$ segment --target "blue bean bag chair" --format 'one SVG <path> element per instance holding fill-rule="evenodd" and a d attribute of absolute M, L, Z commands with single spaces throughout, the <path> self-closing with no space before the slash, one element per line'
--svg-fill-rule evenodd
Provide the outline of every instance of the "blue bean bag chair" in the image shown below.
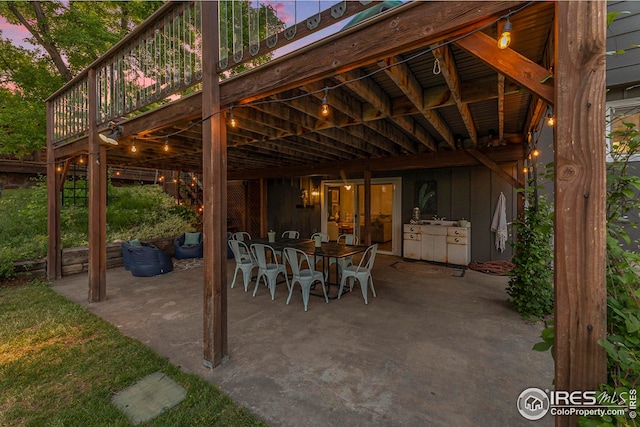
<path fill-rule="evenodd" d="M 183 233 L 174 240 L 174 256 L 176 259 L 197 258 L 203 258 L 203 240 L 202 233 L 196 232 L 194 233 Z"/>
<path fill-rule="evenodd" d="M 135 240 L 127 242 L 121 244 L 125 269 L 130 270 L 133 276 L 140 277 L 149 277 L 168 273 L 173 271 L 173 264 L 170 257 L 166 253 L 150 243 Z"/>

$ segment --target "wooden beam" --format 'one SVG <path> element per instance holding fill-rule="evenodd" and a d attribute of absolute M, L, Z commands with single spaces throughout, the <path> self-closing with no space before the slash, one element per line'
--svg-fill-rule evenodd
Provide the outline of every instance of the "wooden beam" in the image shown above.
<path fill-rule="evenodd" d="M 365 100 L 373 109 L 373 112 L 368 112 L 365 118 L 364 110 L 368 107 L 363 105 L 362 119 L 365 123 L 387 117 L 392 118 L 396 125 L 432 151 L 437 151 L 437 144 L 424 128 L 417 123 L 413 118 L 400 116 L 393 117 L 391 107 L 392 103 L 389 96 L 376 82 L 369 78 L 365 78 L 364 73 L 359 70 L 352 70 L 350 72 L 336 76 L 337 80 L 345 84 L 359 96 Z M 414 148 L 408 151 L 414 153 Z"/>
<path fill-rule="evenodd" d="M 53 132 L 54 120 L 53 107 L 50 101 L 46 101 L 46 111 L 47 159 L 46 173 L 47 181 L 47 210 L 48 214 L 47 219 L 48 238 L 47 257 L 47 268 L 46 272 L 48 281 L 60 278 L 62 274 L 61 261 L 61 243 L 60 220 L 60 179 L 58 178 L 60 174 L 56 170 L 56 164 L 55 151 L 53 147 Z"/>
<path fill-rule="evenodd" d="M 504 141 L 504 108 L 505 86 L 505 76 L 499 72 L 498 77 L 498 118 L 499 126 L 498 133 L 499 145 Z"/>
<path fill-rule="evenodd" d="M 549 71 L 513 50 L 508 48 L 503 50 L 499 49 L 495 39 L 481 32 L 476 32 L 454 42 L 456 45 L 477 57 L 499 72 L 512 79 L 543 99 L 552 105 L 554 101 L 554 88 L 543 83 L 549 75 Z"/>
<path fill-rule="evenodd" d="M 221 105 L 239 102 L 248 103 L 289 89 L 293 89 L 309 82 L 332 76 L 364 66 L 407 51 L 427 46 L 442 39 L 445 34 L 454 37 L 481 28 L 494 20 L 493 16 L 523 4 L 524 2 L 494 1 L 482 2 L 413 2 L 411 8 L 404 8 L 396 13 L 386 14 L 380 18 L 380 25 L 370 26 L 364 25 L 356 27 L 350 33 L 338 33 L 299 51 L 296 55 L 289 55 L 247 72 L 242 79 L 229 79 L 221 84 Z"/>
<path fill-rule="evenodd" d="M 312 164 L 306 164 L 285 168 L 274 169 L 270 168 L 256 169 L 246 169 L 235 171 L 229 171 L 228 180 L 272 178 L 301 177 L 315 175 L 335 175 L 336 171 L 343 171 L 347 173 L 360 173 L 365 167 L 373 172 L 397 171 L 418 169 L 459 167 L 479 165 L 483 164 L 465 150 L 455 150 L 420 154 L 395 156 L 382 158 L 358 159 L 349 161 Z M 510 144 L 506 146 L 477 149 L 497 164 L 513 162 L 524 159 L 526 155 L 522 144 Z"/>
<path fill-rule="evenodd" d="M 594 1 L 559 1 L 555 3 L 556 16 L 555 47 L 555 113 L 557 124 L 555 128 L 555 228 L 554 246 L 555 250 L 555 389 L 570 392 L 592 390 L 599 390 L 599 385 L 606 382 L 606 351 L 597 341 L 606 339 L 607 308 L 606 303 L 606 155 L 604 146 L 606 86 L 606 28 L 607 2 Z M 572 426 L 577 424 L 575 416 L 560 416 L 555 418 L 555 426 Z"/>
<path fill-rule="evenodd" d="M 203 13 L 202 34 L 203 69 L 202 114 L 207 119 L 203 121 L 203 147 L 202 156 L 204 209 L 203 220 L 204 255 L 203 310 L 203 341 L 204 353 L 203 364 L 211 368 L 219 366 L 228 355 L 226 263 L 226 226 L 227 212 L 226 189 L 227 182 L 226 153 L 226 125 L 220 112 L 220 88 L 215 67 L 218 49 L 218 10 L 216 2 L 202 2 Z"/>
<path fill-rule="evenodd" d="M 364 226 L 363 235 L 366 245 L 372 245 L 371 224 L 371 181 L 372 175 L 370 169 L 364 169 L 364 181 L 363 185 L 364 189 Z"/>
<path fill-rule="evenodd" d="M 455 61 L 449 46 L 445 46 L 438 48 L 434 48 L 432 52 L 435 58 L 439 61 L 440 65 L 441 73 L 450 89 L 450 92 L 453 99 L 465 126 L 468 134 L 474 146 L 478 144 L 478 136 L 468 104 L 463 103 L 461 93 L 461 84 L 456 67 Z"/>
<path fill-rule="evenodd" d="M 495 76 L 478 79 L 471 82 L 461 82 L 461 92 L 462 102 L 469 104 L 497 98 L 496 81 Z M 435 109 L 443 107 L 455 105 L 450 88 L 446 85 L 440 85 L 424 89 L 424 109 Z M 418 114 L 418 109 L 406 97 L 402 96 L 391 100 L 392 117 Z M 505 95 L 516 93 L 522 90 L 522 87 L 511 81 L 505 81 Z M 365 107 L 363 110 L 363 116 L 366 121 L 367 115 L 372 113 Z"/>
<path fill-rule="evenodd" d="M 450 147 L 455 149 L 455 143 L 453 134 L 448 126 L 436 111 L 424 108 L 424 104 L 423 89 L 419 81 L 415 76 L 406 63 L 401 62 L 402 58 L 396 57 L 392 57 L 379 64 L 384 67 L 384 71 L 391 79 L 405 94 L 418 109 L 418 110 L 432 125 Z"/>
<path fill-rule="evenodd" d="M 97 136 L 96 113 L 97 103 L 96 99 L 97 87 L 95 69 L 90 69 L 88 75 L 89 103 L 89 121 L 88 140 L 89 150 L 88 157 L 89 199 L 89 213 L 88 236 L 89 245 L 88 256 L 88 273 L 89 287 L 88 298 L 89 302 L 100 302 L 106 300 L 106 187 L 107 183 L 106 168 L 107 161 L 105 148 L 101 147 Z"/>
<path fill-rule="evenodd" d="M 476 149 L 466 149 L 466 151 L 481 163 L 487 167 L 514 187 L 514 189 L 523 188 L 524 186 L 524 182 L 518 180 L 511 175 L 505 171 L 496 163 L 487 156 L 481 152 Z"/>

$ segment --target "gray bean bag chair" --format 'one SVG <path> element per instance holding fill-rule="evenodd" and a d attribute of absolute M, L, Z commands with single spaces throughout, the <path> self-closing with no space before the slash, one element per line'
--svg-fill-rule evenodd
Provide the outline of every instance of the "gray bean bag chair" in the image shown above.
<path fill-rule="evenodd" d="M 183 233 L 174 240 L 174 256 L 176 259 L 199 258 L 203 258 L 203 242 L 202 233 Z"/>
<path fill-rule="evenodd" d="M 145 242 L 139 242 L 135 240 L 128 242 L 122 243 L 122 250 L 125 269 L 130 270 L 133 276 L 142 277 L 149 277 L 168 273 L 173 271 L 173 265 L 170 256 L 152 244 Z"/>

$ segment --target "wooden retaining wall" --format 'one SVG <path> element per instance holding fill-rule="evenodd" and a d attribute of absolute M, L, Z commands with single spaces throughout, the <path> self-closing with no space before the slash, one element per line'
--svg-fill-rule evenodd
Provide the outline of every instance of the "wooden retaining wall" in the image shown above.
<path fill-rule="evenodd" d="M 62 275 L 65 276 L 73 274 L 88 272 L 88 247 L 77 247 L 75 248 L 67 248 L 62 250 Z M 14 263 L 14 271 L 18 274 L 28 274 L 40 277 L 45 277 L 47 260 L 43 259 L 24 261 Z M 107 268 L 120 267 L 123 265 L 123 261 L 120 243 L 112 243 L 107 245 Z M 163 239 L 150 239 L 145 241 L 150 242 L 173 257 L 173 238 L 167 238 Z"/>

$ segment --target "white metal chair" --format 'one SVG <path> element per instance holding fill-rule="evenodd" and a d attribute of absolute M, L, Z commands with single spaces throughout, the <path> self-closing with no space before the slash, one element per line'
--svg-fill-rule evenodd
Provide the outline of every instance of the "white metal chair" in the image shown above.
<path fill-rule="evenodd" d="M 352 264 L 353 260 L 352 255 L 347 257 L 337 259 L 333 258 L 330 258 L 329 261 L 328 271 L 326 273 L 327 275 L 332 265 L 336 264 L 338 269 L 338 275 L 345 268 Z M 348 245 L 358 245 L 359 239 L 356 234 L 342 234 L 338 236 L 337 242 L 342 243 Z"/>
<path fill-rule="evenodd" d="M 228 243 L 233 253 L 236 265 L 235 266 L 234 276 L 232 281 L 231 288 L 234 287 L 237 275 L 239 270 L 242 271 L 244 284 L 244 289 L 247 293 L 249 283 L 251 279 L 253 269 L 259 266 L 251 254 L 246 244 L 242 241 L 230 239 Z"/>
<path fill-rule="evenodd" d="M 232 239 L 235 240 L 242 241 L 244 242 L 252 240 L 251 239 L 251 235 L 247 232 L 242 231 L 234 233 L 233 232 Z"/>
<path fill-rule="evenodd" d="M 316 232 L 311 235 L 311 240 L 315 240 L 313 239 L 317 236 L 320 236 L 321 238 L 321 242 L 329 242 L 330 240 L 329 234 L 328 233 Z"/>
<path fill-rule="evenodd" d="M 301 269 L 300 266 L 306 262 L 308 266 L 312 266 L 308 255 L 304 252 L 298 249 L 289 247 L 284 249 L 284 256 L 291 268 L 292 274 L 291 285 L 289 289 L 289 295 L 286 303 L 289 304 L 291 299 L 294 287 L 296 282 L 300 284 L 302 291 L 304 310 L 307 311 L 308 304 L 311 286 L 314 282 L 320 282 L 322 287 L 326 303 L 329 302 L 325 287 L 324 275 L 322 271 L 311 270 L 311 268 Z"/>
<path fill-rule="evenodd" d="M 348 279 L 350 282 L 350 290 L 352 290 L 355 280 L 358 280 L 360 284 L 365 304 L 368 304 L 367 293 L 368 287 L 370 286 L 373 296 L 376 297 L 376 294 L 371 274 L 374 265 L 375 257 L 377 250 L 378 244 L 375 244 L 368 247 L 364 253 L 358 265 L 351 265 L 342 270 L 342 276 L 338 295 L 338 299 L 340 299 L 345 284 Z"/>
<path fill-rule="evenodd" d="M 262 244 L 255 243 L 251 245 L 251 251 L 257 262 L 258 266 L 258 273 L 254 290 L 253 295 L 255 297 L 261 279 L 264 278 L 265 283 L 269 288 L 271 295 L 273 301 L 275 298 L 275 291 L 278 275 L 282 274 L 284 276 L 288 289 L 290 289 L 286 268 L 283 261 L 283 264 L 278 263 L 275 250 L 271 246 Z M 270 258 L 266 257 L 268 252 L 270 252 Z"/>
<path fill-rule="evenodd" d="M 234 233 L 233 233 L 231 237 L 232 239 L 250 244 L 251 239 L 251 235 L 247 232 L 242 231 Z M 250 256 L 250 250 L 249 252 L 248 246 L 244 247 L 241 246 L 240 249 L 244 254 L 249 254 Z"/>
<path fill-rule="evenodd" d="M 287 230 L 289 231 L 284 231 L 282 234 L 282 238 L 290 238 L 295 239 L 299 238 L 299 232 L 294 230 Z"/>

